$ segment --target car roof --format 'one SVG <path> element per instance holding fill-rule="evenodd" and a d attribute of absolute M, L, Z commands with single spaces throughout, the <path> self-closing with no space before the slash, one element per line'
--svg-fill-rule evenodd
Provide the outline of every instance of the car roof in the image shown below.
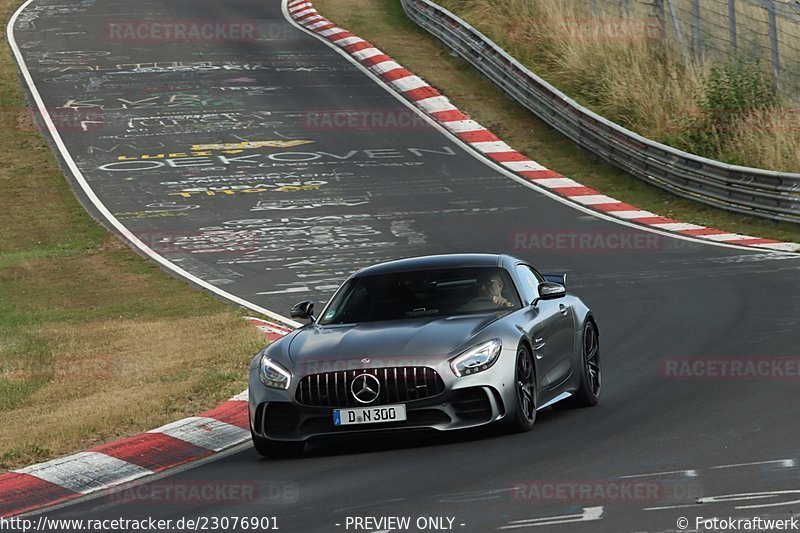
<path fill-rule="evenodd" d="M 369 266 L 362 269 L 355 273 L 353 277 L 417 270 L 462 267 L 481 267 L 502 266 L 504 256 L 500 254 L 474 253 L 467 254 L 448 254 L 421 256 L 390 261 Z"/>

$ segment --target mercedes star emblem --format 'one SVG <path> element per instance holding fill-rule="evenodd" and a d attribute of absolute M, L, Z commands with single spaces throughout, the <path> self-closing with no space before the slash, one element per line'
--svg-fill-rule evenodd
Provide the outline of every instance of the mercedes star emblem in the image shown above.
<path fill-rule="evenodd" d="M 380 391 L 380 383 L 376 376 L 367 373 L 356 376 L 353 380 L 350 388 L 353 396 L 359 403 L 366 404 L 373 402 L 379 397 Z"/>

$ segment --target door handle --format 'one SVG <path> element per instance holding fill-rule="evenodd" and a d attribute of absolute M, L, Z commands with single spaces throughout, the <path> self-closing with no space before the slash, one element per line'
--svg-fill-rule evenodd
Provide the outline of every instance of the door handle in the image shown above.
<path fill-rule="evenodd" d="M 559 310 L 561 314 L 565 316 L 568 314 L 569 310 L 569 308 L 563 304 L 560 304 L 559 306 Z"/>

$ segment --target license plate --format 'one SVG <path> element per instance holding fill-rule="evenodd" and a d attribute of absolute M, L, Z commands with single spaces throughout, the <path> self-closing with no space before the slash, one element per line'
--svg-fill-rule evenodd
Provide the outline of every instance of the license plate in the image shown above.
<path fill-rule="evenodd" d="M 383 423 L 403 421 L 407 420 L 405 405 L 400 404 L 398 405 L 387 405 L 363 408 L 345 409 L 335 409 L 333 412 L 334 425 L 338 426 L 345 425 L 360 424 Z"/>

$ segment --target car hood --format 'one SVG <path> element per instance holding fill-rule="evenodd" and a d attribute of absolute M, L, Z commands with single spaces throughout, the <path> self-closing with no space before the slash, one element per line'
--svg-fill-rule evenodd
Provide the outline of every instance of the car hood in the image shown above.
<path fill-rule="evenodd" d="M 313 326 L 299 332 L 290 342 L 289 355 L 292 361 L 297 364 L 368 358 L 405 358 L 452 354 L 479 332 L 503 316 L 503 312 L 488 314 L 461 316 L 434 319 L 426 318 L 366 323 L 351 325 Z"/>

